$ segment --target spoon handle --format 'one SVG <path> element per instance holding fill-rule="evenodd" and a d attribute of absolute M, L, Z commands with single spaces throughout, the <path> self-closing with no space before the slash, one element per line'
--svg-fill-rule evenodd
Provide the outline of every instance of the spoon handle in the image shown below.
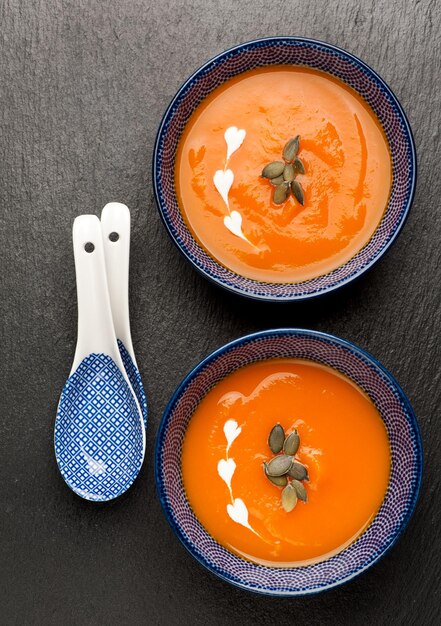
<path fill-rule="evenodd" d="M 73 226 L 73 242 L 76 276 L 78 307 L 78 332 L 76 349 L 71 374 L 75 371 L 85 357 L 92 353 L 103 353 L 109 355 L 124 374 L 124 369 L 116 341 L 108 292 L 105 263 L 100 221 L 96 215 L 81 215 L 75 219 Z"/>
<path fill-rule="evenodd" d="M 128 294 L 129 284 L 130 231 L 130 212 L 126 205 L 116 202 L 106 204 L 102 211 L 101 218 L 101 225 L 109 294 L 115 332 L 117 338 L 121 340 L 136 366 L 136 361 L 131 337 Z"/>

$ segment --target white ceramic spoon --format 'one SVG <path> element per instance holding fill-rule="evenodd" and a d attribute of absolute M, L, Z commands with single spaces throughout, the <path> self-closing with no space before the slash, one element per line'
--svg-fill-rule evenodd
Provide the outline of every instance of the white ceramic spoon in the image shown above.
<path fill-rule="evenodd" d="M 141 409 L 145 427 L 147 424 L 147 405 L 146 396 L 136 361 L 132 342 L 130 326 L 128 293 L 129 285 L 130 229 L 130 211 L 126 205 L 117 202 L 108 203 L 103 209 L 101 216 L 101 224 L 107 275 L 108 288 L 115 332 L 120 353 L 127 375 L 134 391 Z"/>
<path fill-rule="evenodd" d="M 140 408 L 124 368 L 116 340 L 108 291 L 101 226 L 97 216 L 83 215 L 74 220 L 73 238 L 78 300 L 78 332 L 76 350 L 70 375 L 61 394 L 55 426 L 55 454 L 60 471 L 68 486 L 80 496 L 89 500 L 102 501 L 110 500 L 124 493 L 131 485 L 140 471 L 145 453 L 145 432 Z"/>

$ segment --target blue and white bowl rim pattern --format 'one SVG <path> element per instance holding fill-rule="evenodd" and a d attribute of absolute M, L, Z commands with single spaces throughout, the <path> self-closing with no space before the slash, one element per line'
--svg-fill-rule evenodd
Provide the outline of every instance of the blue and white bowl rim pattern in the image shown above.
<path fill-rule="evenodd" d="M 225 289 L 252 299 L 272 301 L 290 301 L 306 299 L 322 295 L 340 287 L 361 276 L 377 262 L 391 246 L 404 226 L 414 197 L 417 173 L 416 153 L 412 131 L 404 111 L 393 91 L 371 67 L 356 56 L 337 46 L 310 38 L 286 36 L 256 39 L 233 47 L 215 56 L 200 67 L 183 83 L 165 111 L 158 130 L 153 153 L 153 183 L 156 202 L 163 222 L 173 242 L 188 261 L 206 278 Z M 378 243 L 378 248 L 368 252 L 368 247 L 380 229 L 391 206 L 392 194 L 381 223 L 368 243 L 350 260 L 328 274 L 299 283 L 276 284 L 251 280 L 236 274 L 219 263 L 205 251 L 193 237 L 182 219 L 171 216 L 171 210 L 164 198 L 164 187 L 161 174 L 162 152 L 169 128 L 175 114 L 185 97 L 197 83 L 213 70 L 220 67 L 230 59 L 238 57 L 245 52 L 270 47 L 313 48 L 347 63 L 351 69 L 357 68 L 370 83 L 378 90 L 393 113 L 402 133 L 408 170 L 407 183 L 403 201 L 397 200 L 401 206 L 398 217 L 391 226 L 383 226 L 387 233 L 384 240 Z M 338 74 L 324 67 L 323 71 L 333 74 L 345 82 Z M 394 152 L 391 145 L 394 177 L 395 181 L 395 169 Z M 179 220 L 179 233 L 176 226 L 175 219 Z M 191 242 L 191 250 L 184 239 Z M 240 74 L 243 70 L 227 77 Z M 379 112 L 375 111 L 381 123 Z M 257 62 L 254 67 L 262 66 Z M 215 273 L 210 266 L 216 267 Z M 173 207 L 173 212 L 180 211 Z"/>
<path fill-rule="evenodd" d="M 380 560 L 394 545 L 405 529 L 415 509 L 420 489 L 423 467 L 422 442 L 418 423 L 410 402 L 399 384 L 387 369 L 369 353 L 349 341 L 326 333 L 304 329 L 282 328 L 262 331 L 238 338 L 214 351 L 189 372 L 175 391 L 164 412 L 157 434 L 155 450 L 155 478 L 158 495 L 168 522 L 183 545 L 198 562 L 215 575 L 235 586 L 256 593 L 275 596 L 291 596 L 312 595 L 338 586 L 355 578 Z M 172 421 L 174 411 L 192 383 L 199 375 L 218 363 L 221 358 L 241 348 L 270 340 L 292 338 L 314 340 L 321 344 L 337 348 L 351 358 L 355 358 L 372 371 L 381 383 L 386 385 L 401 408 L 405 422 L 409 429 L 412 446 L 412 478 L 408 495 L 402 506 L 403 512 L 394 531 L 385 537 L 383 542 L 373 557 L 364 562 L 363 545 L 360 543 L 377 521 L 381 525 L 383 508 L 391 490 L 393 467 L 391 469 L 390 483 L 381 508 L 374 519 L 364 532 L 351 544 L 341 552 L 325 560 L 310 566 L 295 568 L 272 568 L 249 562 L 223 548 L 213 539 L 196 518 L 187 500 L 180 475 L 180 489 L 193 518 L 205 535 L 203 544 L 201 548 L 191 542 L 181 527 L 179 516 L 181 510 L 174 511 L 167 494 L 167 486 L 164 477 L 164 447 L 167 431 Z M 324 584 L 300 588 L 291 588 L 276 589 L 265 583 L 265 572 L 275 572 L 280 573 L 305 571 L 324 565 Z M 254 576 L 253 580 L 261 579 L 260 584 L 250 584 L 249 580 L 242 580 L 237 575 L 227 571 L 223 565 L 210 563 L 204 552 L 208 544 L 215 546 L 222 553 L 248 565 L 250 570 L 260 571 L 259 575 Z M 332 578 L 332 572 L 327 573 L 326 567 L 337 558 L 345 558 L 345 553 L 358 545 L 362 551 L 360 563 L 342 578 Z M 312 355 L 306 358 L 323 363 L 327 362 Z M 394 459 L 394 448 L 391 440 L 391 454 Z M 198 403 L 212 387 L 198 398 Z M 232 371 L 244 364 L 236 364 Z M 381 408 L 377 405 L 380 414 L 384 417 Z M 180 466 L 181 447 L 178 461 Z M 260 360 L 257 358 L 248 362 Z"/>

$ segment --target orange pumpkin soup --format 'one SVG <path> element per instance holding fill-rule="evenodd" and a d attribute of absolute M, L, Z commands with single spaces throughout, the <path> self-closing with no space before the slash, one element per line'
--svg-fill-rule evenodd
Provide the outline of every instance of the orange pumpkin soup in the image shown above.
<path fill-rule="evenodd" d="M 380 507 L 388 485 L 390 466 L 390 447 L 384 424 L 375 406 L 365 393 L 351 381 L 331 368 L 310 361 L 294 359 L 274 359 L 246 366 L 227 376 L 211 390 L 199 404 L 190 421 L 183 444 L 182 462 L 183 480 L 187 496 L 196 516 L 211 535 L 225 547 L 249 560 L 270 565 L 304 565 L 321 560 L 343 549 L 365 530 Z M 273 484 L 264 473 L 263 465 L 275 457 L 268 444 L 268 434 L 277 422 L 284 429 L 285 437 L 296 430 L 301 441 L 295 456 L 295 464 L 306 467 L 307 477 L 303 481 L 306 502 L 299 499 L 293 509 L 288 512 L 282 503 L 283 487 Z"/>
<path fill-rule="evenodd" d="M 377 228 L 386 208 L 390 192 L 392 171 L 387 141 L 377 118 L 366 102 L 342 82 L 324 73 L 299 67 L 276 66 L 271 68 L 253 70 L 230 80 L 212 92 L 195 111 L 187 124 L 178 147 L 175 182 L 181 212 L 194 236 L 213 258 L 236 273 L 255 280 L 280 283 L 300 282 L 330 272 L 346 262 L 365 246 Z M 274 200 L 272 183 L 260 174 L 269 162 L 281 160 L 285 143 L 300 134 L 298 154 L 303 165 L 297 172 L 296 180 L 304 194 L 303 207 L 293 192 L 277 205 Z"/>

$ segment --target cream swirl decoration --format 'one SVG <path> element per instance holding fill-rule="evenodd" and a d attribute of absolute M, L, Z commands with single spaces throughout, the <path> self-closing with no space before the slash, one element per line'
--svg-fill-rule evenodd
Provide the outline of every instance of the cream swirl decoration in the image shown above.
<path fill-rule="evenodd" d="M 229 204 L 229 193 L 234 181 L 234 172 L 228 168 L 229 159 L 241 146 L 246 136 L 246 129 L 239 129 L 235 126 L 231 126 L 225 130 L 224 136 L 227 146 L 227 153 L 224 168 L 216 171 L 213 177 L 213 181 L 216 188 L 224 202 L 229 213 L 224 218 L 224 225 L 231 233 L 249 243 L 252 247 L 257 248 L 245 235 L 242 228 L 242 215 L 236 210 L 231 211 Z"/>
<path fill-rule="evenodd" d="M 229 451 L 232 444 L 240 434 L 242 429 L 238 425 L 236 421 L 230 419 L 225 422 L 223 430 L 227 443 L 225 453 L 225 459 L 219 460 L 217 468 L 219 476 L 226 484 L 230 492 L 231 502 L 227 504 L 227 512 L 230 518 L 235 522 L 247 528 L 257 535 L 259 534 L 250 526 L 248 519 L 249 515 L 248 510 L 244 502 L 241 498 L 234 498 L 231 486 L 231 481 L 236 469 L 236 465 L 235 460 L 229 457 Z"/>

